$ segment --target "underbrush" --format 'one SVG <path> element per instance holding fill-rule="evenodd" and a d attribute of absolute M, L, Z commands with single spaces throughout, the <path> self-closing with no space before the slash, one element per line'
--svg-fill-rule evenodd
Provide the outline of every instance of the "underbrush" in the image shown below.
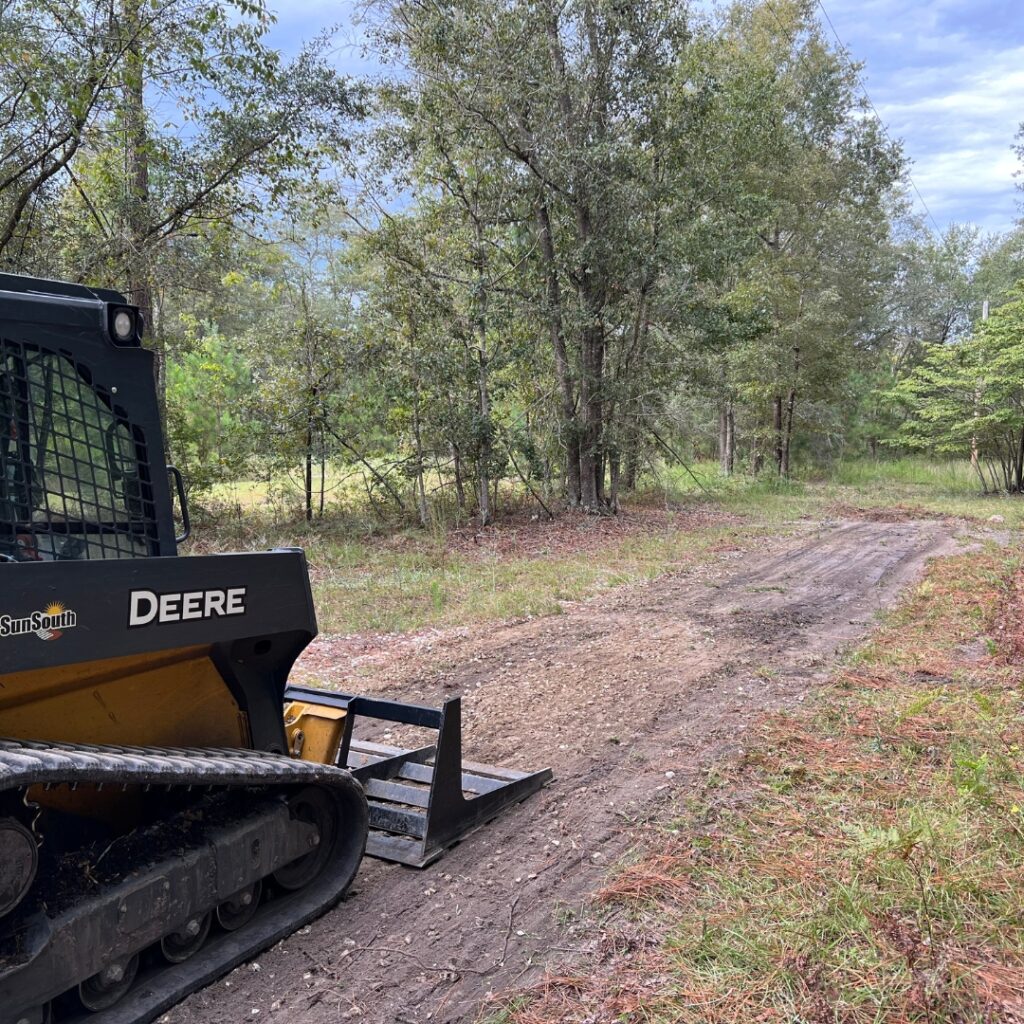
<path fill-rule="evenodd" d="M 573 977 L 551 976 L 501 1011 L 509 1024 L 567 1021 L 864 1023 L 1024 1021 L 1024 719 L 1020 654 L 1024 647 L 1024 555 L 994 548 L 934 563 L 923 582 L 806 711 L 769 717 L 742 758 L 709 774 L 703 793 L 645 841 L 643 852 L 611 879 L 597 902 L 616 908 L 655 941 L 645 944 L 628 940 L 628 927 L 607 920 L 601 955 Z"/>
<path fill-rule="evenodd" d="M 942 494 L 973 498 L 979 495 L 981 489 L 978 476 L 967 460 L 935 460 L 918 457 L 904 457 L 885 459 L 862 459 L 842 461 L 835 466 L 829 475 L 830 480 L 839 485 L 855 487 L 874 487 L 883 483 L 895 487 L 922 488 Z"/>
<path fill-rule="evenodd" d="M 997 514 L 1024 526 L 1024 501 L 1015 496 L 983 494 L 977 476 L 967 460 L 938 460 L 921 457 L 843 459 L 827 467 L 798 464 L 791 479 L 781 479 L 769 466 L 755 478 L 742 470 L 724 478 L 716 460 L 702 460 L 688 465 L 653 463 L 640 479 L 637 491 L 622 496 L 626 507 L 647 506 L 689 508 L 699 504 L 774 520 L 811 513 L 837 501 L 873 507 L 905 504 L 938 513 L 984 518 Z M 331 466 L 328 474 L 325 513 L 315 520 L 342 525 L 350 535 L 366 536 L 408 527 L 417 528 L 415 502 L 407 494 L 404 512 L 382 492 L 372 501 L 361 468 Z M 218 486 L 201 498 L 217 522 L 242 524 L 252 519 L 280 523 L 301 517 L 302 493 L 297 478 L 285 476 L 273 481 L 242 481 Z M 426 532 L 438 534 L 473 525 L 473 508 L 460 511 L 454 504 L 451 480 L 434 473 L 428 488 L 430 524 Z M 495 505 L 501 519 L 526 513 L 547 520 L 547 512 L 517 479 L 500 481 Z M 556 514 L 563 509 L 558 497 L 548 497 L 545 505 Z"/>

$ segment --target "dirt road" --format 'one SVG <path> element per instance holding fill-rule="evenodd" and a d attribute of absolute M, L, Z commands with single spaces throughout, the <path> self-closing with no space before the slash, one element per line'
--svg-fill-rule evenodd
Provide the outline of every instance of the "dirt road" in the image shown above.
<path fill-rule="evenodd" d="M 719 555 L 715 563 L 645 585 L 614 591 L 549 618 L 440 636 L 371 665 L 358 684 L 360 691 L 431 702 L 458 691 L 464 694 L 467 757 L 522 767 L 553 767 L 556 783 L 420 872 L 367 860 L 350 898 L 338 909 L 167 1015 L 170 1024 L 236 1024 L 244 1020 L 333 1024 L 342 1020 L 408 1022 L 474 1020 L 487 994 L 525 983 L 591 940 L 571 924 L 577 909 L 630 844 L 628 822 L 656 815 L 685 792 L 709 761 L 743 747 L 745 731 L 763 711 L 798 701 L 826 676 L 840 648 L 869 631 L 874 616 L 920 575 L 927 558 L 959 549 L 955 524 L 940 521 L 810 523 L 790 537 Z"/>

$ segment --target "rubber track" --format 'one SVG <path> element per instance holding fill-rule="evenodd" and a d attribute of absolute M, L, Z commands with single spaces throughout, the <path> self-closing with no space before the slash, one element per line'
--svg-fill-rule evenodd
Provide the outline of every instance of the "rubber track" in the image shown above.
<path fill-rule="evenodd" d="M 147 747 L 59 743 L 0 738 L 0 792 L 45 785 L 208 787 L 266 787 L 314 784 L 360 793 L 362 789 L 347 770 L 267 752 L 230 748 Z M 188 995 L 318 916 L 341 899 L 363 854 L 367 824 L 363 797 L 362 842 L 347 878 L 340 876 L 342 861 L 318 882 L 284 900 L 267 903 L 251 924 L 240 931 L 219 936 L 198 955 L 182 964 L 164 966 L 147 985 L 138 985 L 112 1009 L 79 1019 L 90 1024 L 147 1024 Z M 0 1024 L 13 1024 L 19 1015 L 0 1005 Z"/>
<path fill-rule="evenodd" d="M 232 786 L 315 783 L 344 785 L 349 773 L 335 767 L 291 758 L 286 755 L 232 748 L 178 748 L 95 745 L 0 739 L 0 791 L 40 784 L 82 783 L 97 784 L 186 786 L 191 785 Z"/>

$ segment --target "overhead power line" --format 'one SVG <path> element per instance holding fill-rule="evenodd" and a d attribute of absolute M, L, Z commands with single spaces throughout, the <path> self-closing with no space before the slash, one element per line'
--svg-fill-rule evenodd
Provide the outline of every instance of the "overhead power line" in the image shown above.
<path fill-rule="evenodd" d="M 850 57 L 850 50 L 840 36 L 822 0 L 815 0 L 838 45 L 840 54 L 846 62 L 848 67 L 853 73 L 858 86 L 863 94 L 868 105 L 886 138 L 896 144 L 885 122 L 871 98 L 859 71 Z M 942 233 L 940 228 L 912 175 L 908 169 L 905 175 L 932 226 L 929 230 L 939 239 Z M 787 31 L 772 0 L 765 0 L 765 4 L 785 36 Z M 790 41 L 795 41 L 795 33 Z"/>
<path fill-rule="evenodd" d="M 890 142 L 894 142 L 886 124 L 868 93 L 867 88 L 858 70 L 853 63 L 850 57 L 850 50 L 840 36 L 822 0 L 816 0 L 817 4 L 821 11 L 839 47 L 841 53 L 846 60 L 849 67 L 854 73 L 858 84 L 883 133 Z M 942 233 L 936 220 L 916 183 L 908 169 L 907 178 L 935 231 L 936 236 L 941 237 Z"/>

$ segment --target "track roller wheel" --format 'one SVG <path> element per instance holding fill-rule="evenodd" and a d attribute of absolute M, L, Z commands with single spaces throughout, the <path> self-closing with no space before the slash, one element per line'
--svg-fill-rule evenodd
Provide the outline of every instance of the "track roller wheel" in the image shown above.
<path fill-rule="evenodd" d="M 163 956 L 169 963 L 175 964 L 184 962 L 193 956 L 203 945 L 210 931 L 212 923 L 212 912 L 188 920 L 178 931 L 166 935 L 160 942 L 160 949 Z"/>
<path fill-rule="evenodd" d="M 216 912 L 217 922 L 224 931 L 235 931 L 242 927 L 250 921 L 258 909 L 262 893 L 262 881 L 257 882 L 235 894 L 217 907 Z"/>
<path fill-rule="evenodd" d="M 114 962 L 78 986 L 78 997 L 82 1005 L 87 1011 L 96 1012 L 108 1009 L 116 1004 L 131 988 L 139 967 L 139 956 L 135 955 L 126 960 Z"/>
<path fill-rule="evenodd" d="M 290 799 L 289 805 L 293 818 L 317 826 L 317 835 L 311 838 L 311 852 L 302 856 L 274 873 L 273 877 L 276 883 L 288 891 L 299 890 L 314 881 L 331 859 L 339 834 L 341 823 L 338 816 L 338 804 L 331 794 L 320 788 L 312 786 L 302 790 Z"/>
<path fill-rule="evenodd" d="M 13 818 L 3 817 L 0 821 L 0 918 L 16 907 L 28 892 L 35 878 L 38 865 L 38 850 L 36 840 L 29 829 Z"/>

